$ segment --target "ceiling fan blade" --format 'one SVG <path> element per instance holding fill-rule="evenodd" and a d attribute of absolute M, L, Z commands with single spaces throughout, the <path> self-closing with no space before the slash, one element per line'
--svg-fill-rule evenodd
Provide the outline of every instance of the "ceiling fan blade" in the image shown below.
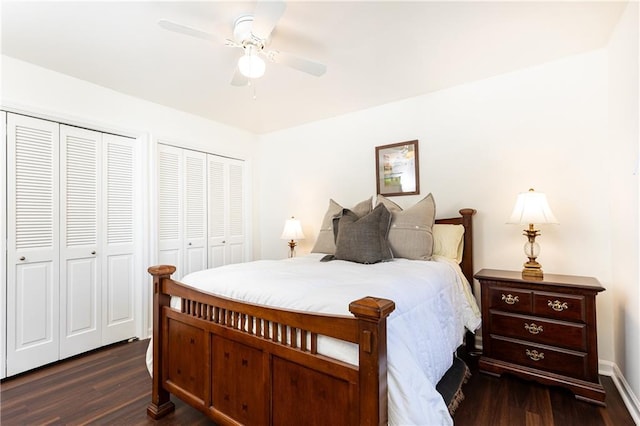
<path fill-rule="evenodd" d="M 268 56 L 272 62 L 278 63 L 318 77 L 323 75 L 326 71 L 326 65 L 305 59 L 289 53 L 277 51 L 271 51 Z"/>
<path fill-rule="evenodd" d="M 259 0 L 254 11 L 254 20 L 252 24 L 251 31 L 254 35 L 264 40 L 267 40 L 274 28 L 286 9 L 286 3 L 280 0 L 276 1 Z"/>
<path fill-rule="evenodd" d="M 248 85 L 249 81 L 247 77 L 240 73 L 239 69 L 236 66 L 236 69 L 232 78 L 231 83 L 232 86 L 241 87 Z"/>
<path fill-rule="evenodd" d="M 191 36 L 199 38 L 210 41 L 217 41 L 218 37 L 210 33 L 188 26 L 164 19 L 158 20 L 158 25 L 163 28 L 167 30 Z"/>

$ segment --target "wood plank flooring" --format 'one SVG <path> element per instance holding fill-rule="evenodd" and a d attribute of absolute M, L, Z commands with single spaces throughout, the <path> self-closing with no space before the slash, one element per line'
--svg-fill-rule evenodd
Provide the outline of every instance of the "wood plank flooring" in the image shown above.
<path fill-rule="evenodd" d="M 0 385 L 0 422 L 3 426 L 24 425 L 80 425 L 84 424 L 105 425 L 213 425 L 203 414 L 174 398 L 177 411 L 156 422 L 146 416 L 146 407 L 150 399 L 151 380 L 146 370 L 144 359 L 148 340 L 112 346 L 5 380 Z M 570 392 L 546 387 L 506 376 L 500 379 L 478 373 L 473 358 L 469 362 L 473 375 L 464 387 L 465 399 L 457 410 L 454 420 L 457 426 L 471 425 L 485 426 L 536 426 L 609 425 L 622 426 L 634 424 L 610 378 L 603 376 L 603 384 L 607 392 L 607 408 L 601 408 L 576 400 Z"/>

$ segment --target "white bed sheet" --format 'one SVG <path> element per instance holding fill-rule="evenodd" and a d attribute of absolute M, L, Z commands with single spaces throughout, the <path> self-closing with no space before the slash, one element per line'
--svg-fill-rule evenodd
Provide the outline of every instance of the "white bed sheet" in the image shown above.
<path fill-rule="evenodd" d="M 463 340 L 465 327 L 474 332 L 481 322 L 475 299 L 464 287 L 468 285 L 457 264 L 443 258 L 432 261 L 418 261 L 401 259 L 369 265 L 343 261 L 320 262 L 321 254 L 309 255 L 283 260 L 266 260 L 226 266 L 193 273 L 182 278 L 181 282 L 205 291 L 236 299 L 276 307 L 333 314 L 349 315 L 348 306 L 350 302 L 366 296 L 386 298 L 395 301 L 396 309 L 388 318 L 388 353 L 389 423 L 395 425 L 452 425 L 453 421 L 441 396 L 434 387 L 452 364 L 452 355 Z M 318 352 L 357 365 L 358 359 L 355 345 L 326 338 L 318 340 Z M 147 354 L 147 364 L 151 371 L 152 353 L 150 344 Z M 173 298 L 172 307 L 179 307 L 179 299 Z"/>

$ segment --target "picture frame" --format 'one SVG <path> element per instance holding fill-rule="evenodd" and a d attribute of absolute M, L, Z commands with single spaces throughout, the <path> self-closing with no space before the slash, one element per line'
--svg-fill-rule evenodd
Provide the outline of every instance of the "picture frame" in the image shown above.
<path fill-rule="evenodd" d="M 376 185 L 377 195 L 389 196 L 416 195 L 420 193 L 419 184 L 419 161 L 418 140 L 407 141 L 375 147 L 376 173 Z"/>

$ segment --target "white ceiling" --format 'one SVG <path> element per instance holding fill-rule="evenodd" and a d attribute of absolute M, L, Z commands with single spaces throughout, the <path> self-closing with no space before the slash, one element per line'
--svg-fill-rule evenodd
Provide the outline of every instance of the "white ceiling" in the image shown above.
<path fill-rule="evenodd" d="M 2 53 L 44 67 L 118 91 L 257 133 L 264 133 L 383 104 L 515 70 L 605 46 L 627 2 L 587 2 L 387 1 L 327 2 L 290 1 L 273 34 L 269 48 L 293 53 L 326 64 L 327 72 L 323 77 L 315 77 L 268 62 L 266 74 L 251 87 L 234 87 L 229 84 L 241 50 L 164 30 L 156 24 L 163 18 L 214 33 L 222 39 L 231 37 L 233 22 L 238 16 L 254 11 L 255 2 L 71 1 L 1 1 Z"/>

